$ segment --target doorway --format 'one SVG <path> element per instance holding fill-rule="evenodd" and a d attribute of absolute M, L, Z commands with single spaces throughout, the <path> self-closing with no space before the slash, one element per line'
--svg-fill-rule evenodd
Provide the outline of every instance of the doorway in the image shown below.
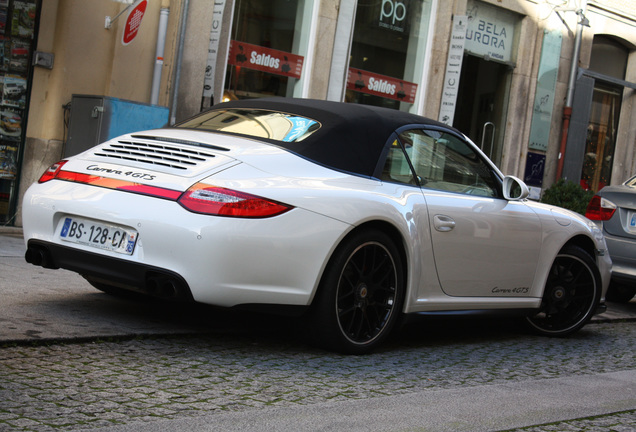
<path fill-rule="evenodd" d="M 598 191 L 610 183 L 615 146 L 617 137 L 618 125 L 623 88 L 597 82 L 594 89 L 586 142 L 583 165 L 581 172 L 581 186 L 587 190 Z"/>
<path fill-rule="evenodd" d="M 494 163 L 499 165 L 501 161 L 505 122 L 506 117 L 511 70 L 508 65 L 488 60 L 474 55 L 466 54 L 463 61 L 453 126 L 471 138 Z"/>
<path fill-rule="evenodd" d="M 612 171 L 618 135 L 618 130 L 624 87 L 618 83 L 612 83 L 612 78 L 620 81 L 625 79 L 629 54 L 628 50 L 618 40 L 602 35 L 595 35 L 593 43 L 589 69 L 610 79 L 606 80 L 601 77 L 595 78 L 586 136 L 585 150 L 581 172 L 581 185 L 584 189 L 596 192 L 611 183 Z"/>

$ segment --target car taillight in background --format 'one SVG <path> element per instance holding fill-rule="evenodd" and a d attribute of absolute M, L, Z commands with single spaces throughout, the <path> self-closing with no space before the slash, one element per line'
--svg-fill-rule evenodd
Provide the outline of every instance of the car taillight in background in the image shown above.
<path fill-rule="evenodd" d="M 44 173 L 40 178 L 38 181 L 40 183 L 44 183 L 53 179 L 55 179 L 58 174 L 61 170 L 62 166 L 66 163 L 67 163 L 67 160 L 62 160 L 50 166 Z"/>
<path fill-rule="evenodd" d="M 202 184 L 196 184 L 184 192 L 177 202 L 188 210 L 197 213 L 212 215 L 247 218 L 262 218 L 275 216 L 283 213 L 293 208 L 284 204 L 268 200 L 261 197 L 233 190 Z"/>
<path fill-rule="evenodd" d="M 585 216 L 591 220 L 601 221 L 605 221 L 610 220 L 617 208 L 615 204 L 608 200 L 596 194 L 591 200 L 587 207 Z"/>

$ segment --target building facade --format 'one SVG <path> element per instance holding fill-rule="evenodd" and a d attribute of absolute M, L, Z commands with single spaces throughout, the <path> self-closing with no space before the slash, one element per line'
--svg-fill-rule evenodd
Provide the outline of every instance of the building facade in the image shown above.
<path fill-rule="evenodd" d="M 7 23 L 32 29 L 17 37 L 30 41 L 29 54 L 33 60 L 18 79 L 12 70 L 5 71 L 3 93 L 9 103 L 7 116 L 20 116 L 20 131 L 11 138 L 11 150 L 0 151 L 0 224 L 20 225 L 20 200 L 26 189 L 51 164 L 104 138 L 107 121 L 117 121 L 109 106 L 133 108 L 126 120 L 142 129 L 148 128 L 138 112 L 152 110 L 154 124 L 174 123 L 224 100 L 270 96 L 325 99 L 383 106 L 419 114 L 450 124 L 469 136 L 507 174 L 519 176 L 532 187 L 534 198 L 561 177 L 593 190 L 621 182 L 636 172 L 636 4 L 616 0 L 135 0 L 0 0 L 0 27 L 4 8 Z M 23 84 L 21 109 L 10 106 L 16 83 Z M 25 26 L 18 20 L 26 10 Z"/>

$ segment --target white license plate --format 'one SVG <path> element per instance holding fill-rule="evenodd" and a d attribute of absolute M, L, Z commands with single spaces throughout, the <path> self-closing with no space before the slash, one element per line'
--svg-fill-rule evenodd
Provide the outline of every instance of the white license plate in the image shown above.
<path fill-rule="evenodd" d="M 65 217 L 60 233 L 60 238 L 66 241 L 124 254 L 130 255 L 133 253 L 138 234 L 135 230 L 128 229 L 113 225 L 105 224 L 81 218 L 72 217 Z"/>

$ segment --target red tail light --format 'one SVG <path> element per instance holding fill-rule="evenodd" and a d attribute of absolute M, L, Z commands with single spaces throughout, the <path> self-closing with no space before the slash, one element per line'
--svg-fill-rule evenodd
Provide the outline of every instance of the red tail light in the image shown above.
<path fill-rule="evenodd" d="M 53 179 L 56 178 L 64 164 L 68 161 L 66 160 L 62 160 L 50 166 L 44 173 L 40 178 L 38 181 L 39 183 L 43 183 Z"/>
<path fill-rule="evenodd" d="M 293 207 L 257 196 L 224 188 L 216 187 L 204 184 L 195 184 L 182 194 L 178 191 L 135 183 L 130 181 L 120 180 L 73 172 L 62 171 L 62 167 L 67 161 L 63 160 L 48 168 L 38 181 L 42 183 L 58 178 L 57 179 L 141 194 L 177 201 L 181 206 L 190 211 L 196 213 L 211 215 L 245 218 L 265 218 L 279 215 L 293 208 Z"/>
<path fill-rule="evenodd" d="M 79 183 L 111 189 L 130 192 L 145 195 L 176 201 L 181 194 L 180 191 L 164 188 L 141 184 L 129 181 L 109 178 L 86 174 L 67 171 L 61 171 L 56 175 L 56 179 Z"/>
<path fill-rule="evenodd" d="M 585 216 L 590 220 L 605 221 L 610 220 L 616 210 L 617 206 L 610 201 L 596 194 L 591 200 L 587 207 Z"/>
<path fill-rule="evenodd" d="M 213 215 L 246 218 L 263 218 L 275 216 L 283 213 L 291 209 L 292 207 L 257 196 L 244 193 L 228 189 L 201 184 L 195 184 L 182 195 L 178 201 L 183 207 L 190 211 L 197 213 Z"/>

